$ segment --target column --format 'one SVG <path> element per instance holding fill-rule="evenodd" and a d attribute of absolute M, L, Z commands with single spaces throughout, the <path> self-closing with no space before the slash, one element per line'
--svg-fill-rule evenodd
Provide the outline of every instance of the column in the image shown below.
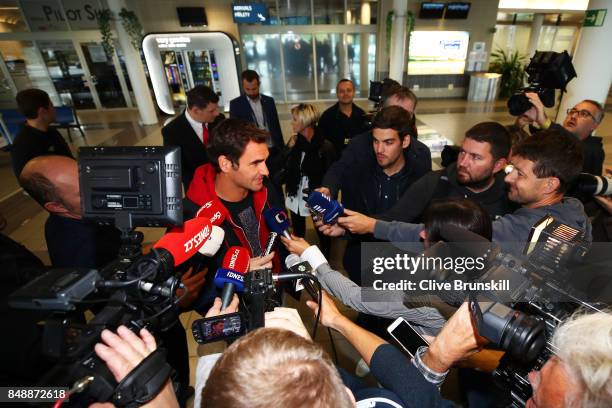
<path fill-rule="evenodd" d="M 537 13 L 539 14 L 535 14 L 532 22 L 530 35 L 529 37 L 527 51 L 527 57 L 530 58 L 535 54 L 544 18 L 544 14 Z"/>
<path fill-rule="evenodd" d="M 130 38 L 120 21 L 116 21 L 115 28 L 118 38 L 119 44 L 123 51 L 126 63 L 126 67 L 135 97 L 141 120 L 144 125 L 153 125 L 158 123 L 156 112 L 146 79 L 144 68 L 138 51 L 131 45 Z M 111 11 L 117 18 L 122 8 L 127 8 L 124 0 L 108 0 L 107 3 Z"/>
<path fill-rule="evenodd" d="M 602 26 L 582 27 L 576 50 L 573 56 L 573 64 L 578 77 L 571 80 L 561 102 L 556 121 L 560 122 L 565 118 L 566 110 L 572 107 L 581 100 L 588 99 L 594 100 L 604 105 L 612 82 L 612 53 L 605 51 L 609 49 L 612 36 L 612 9 L 610 0 L 590 0 L 588 10 L 607 9 L 607 13 Z"/>
<path fill-rule="evenodd" d="M 368 63 L 369 33 L 362 33 L 360 36 L 360 80 L 361 96 L 367 96 L 369 88 L 369 81 L 374 78 L 369 78 L 368 71 Z M 367 25 L 371 24 L 371 13 L 370 4 L 368 1 L 364 1 L 361 5 L 361 14 L 360 23 L 363 25 Z"/>
<path fill-rule="evenodd" d="M 403 84 L 403 74 L 405 65 L 406 51 L 406 35 L 407 13 L 408 0 L 393 0 L 393 9 L 394 13 L 393 20 L 390 49 L 389 77 Z"/>

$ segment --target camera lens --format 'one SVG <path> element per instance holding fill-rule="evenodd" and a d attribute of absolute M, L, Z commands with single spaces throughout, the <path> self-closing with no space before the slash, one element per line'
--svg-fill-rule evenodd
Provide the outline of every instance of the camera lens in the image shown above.
<path fill-rule="evenodd" d="M 514 116 L 519 116 L 531 108 L 532 105 L 528 99 L 523 92 L 516 94 L 512 95 L 508 100 L 507 104 L 510 114 Z"/>
<path fill-rule="evenodd" d="M 511 319 L 506 326 L 501 338 L 500 346 L 510 354 L 513 358 L 526 363 L 535 360 L 544 346 L 546 341 L 544 324 L 541 320 L 536 319 L 521 312 L 515 311 Z"/>
<path fill-rule="evenodd" d="M 607 196 L 612 195 L 612 178 L 604 177 L 585 173 L 581 173 L 575 183 L 571 194 L 583 197 L 587 197 L 597 195 L 602 195 Z"/>

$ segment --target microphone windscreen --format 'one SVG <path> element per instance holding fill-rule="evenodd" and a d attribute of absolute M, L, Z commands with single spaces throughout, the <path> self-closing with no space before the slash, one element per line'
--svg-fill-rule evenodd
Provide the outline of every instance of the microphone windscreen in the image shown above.
<path fill-rule="evenodd" d="M 338 216 L 342 215 L 344 208 L 338 201 L 334 200 L 327 196 L 317 191 L 313 191 L 309 196 L 307 200 L 308 207 L 314 211 L 322 215 L 324 223 L 328 224 L 334 221 Z"/>
<path fill-rule="evenodd" d="M 207 218 L 211 221 L 212 225 L 217 226 L 221 225 L 225 221 L 225 216 L 223 213 L 221 205 L 217 200 L 210 200 L 203 205 L 197 212 L 196 217 L 200 217 Z"/>
<path fill-rule="evenodd" d="M 296 265 L 301 262 L 301 258 L 298 255 L 294 254 L 289 254 L 285 259 L 285 266 L 289 269 L 295 265 Z"/>
<path fill-rule="evenodd" d="M 271 208 L 264 211 L 263 215 L 267 225 L 270 230 L 280 235 L 284 235 L 282 234 L 289 229 L 290 223 L 287 215 L 285 211 L 278 208 Z"/>
<path fill-rule="evenodd" d="M 244 274 L 239 273 L 231 269 L 220 268 L 215 272 L 214 282 L 215 286 L 220 289 L 223 289 L 225 285 L 229 283 L 234 284 L 234 290 L 241 293 L 244 289 Z"/>
<path fill-rule="evenodd" d="M 250 257 L 247 249 L 239 246 L 231 246 L 228 250 L 223 260 L 222 264 L 222 268 L 232 270 L 239 273 L 244 274 L 248 272 L 249 268 Z"/>
<path fill-rule="evenodd" d="M 210 257 L 214 256 L 218 251 L 224 240 L 225 235 L 225 231 L 219 226 L 213 225 L 211 234 L 205 244 L 199 249 L 199 253 L 205 256 Z"/>
<path fill-rule="evenodd" d="M 185 222 L 182 227 L 174 228 L 164 235 L 153 247 L 166 249 L 172 255 L 174 262 L 174 266 L 180 265 L 194 255 L 207 241 L 212 231 L 212 226 L 209 220 L 205 218 L 195 218 Z"/>

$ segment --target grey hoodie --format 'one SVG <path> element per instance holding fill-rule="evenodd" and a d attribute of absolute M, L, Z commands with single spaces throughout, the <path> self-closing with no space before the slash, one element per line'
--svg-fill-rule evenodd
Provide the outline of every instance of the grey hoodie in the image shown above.
<path fill-rule="evenodd" d="M 533 225 L 545 216 L 550 215 L 558 221 L 584 231 L 584 238 L 591 243 L 592 237 L 591 224 L 580 201 L 571 197 L 565 197 L 560 203 L 532 209 L 523 207 L 494 221 L 493 225 L 493 242 L 498 243 L 503 251 L 514 255 L 521 256 Z M 394 221 L 388 222 L 378 220 L 375 225 L 374 238 L 397 242 L 419 242 L 419 233 L 423 228 L 423 224 L 411 224 Z"/>

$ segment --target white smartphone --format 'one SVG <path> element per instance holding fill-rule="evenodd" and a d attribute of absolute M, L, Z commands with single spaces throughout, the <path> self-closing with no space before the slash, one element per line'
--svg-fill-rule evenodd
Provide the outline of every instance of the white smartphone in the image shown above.
<path fill-rule="evenodd" d="M 392 324 L 388 326 L 387 330 L 397 343 L 413 358 L 419 347 L 424 346 L 428 346 L 428 342 L 403 318 L 399 316 Z"/>

